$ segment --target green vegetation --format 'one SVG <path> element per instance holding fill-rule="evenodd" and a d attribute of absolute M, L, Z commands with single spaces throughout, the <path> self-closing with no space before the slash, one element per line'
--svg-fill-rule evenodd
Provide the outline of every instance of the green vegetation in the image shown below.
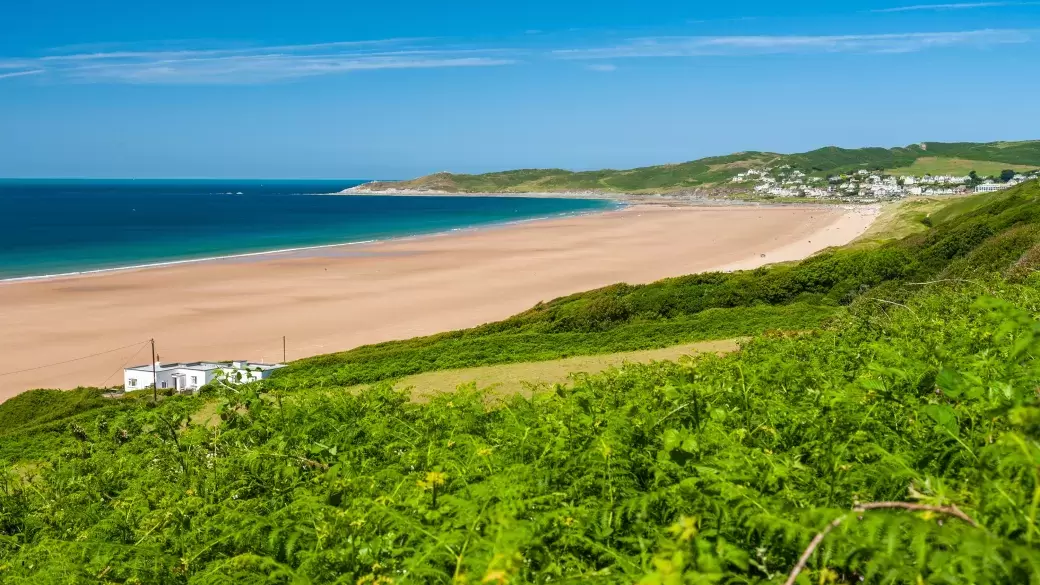
<path fill-rule="evenodd" d="M 964 175 L 974 169 L 982 176 L 999 175 L 1002 170 L 1026 170 L 1040 167 L 1040 141 L 987 143 L 927 143 L 926 148 L 916 145 L 900 148 L 873 148 L 851 149 L 828 147 L 805 153 L 788 155 L 760 152 L 748 152 L 681 163 L 624 170 L 607 170 L 575 172 L 558 169 L 528 169 L 475 175 L 442 173 L 396 183 L 374 183 L 368 187 L 431 190 L 455 193 L 597 191 L 608 193 L 662 193 L 719 186 L 741 172 L 766 166 L 789 165 L 818 176 L 846 173 L 861 169 L 891 169 L 891 174 L 923 173 Z"/>
<path fill-rule="evenodd" d="M 0 482 L 0 583 L 537 583 L 582 581 L 655 584 L 782 583 L 817 534 L 822 534 L 797 583 L 1040 583 L 1040 273 L 1040 188 L 1035 181 L 998 194 L 962 198 L 943 208 L 904 216 L 868 244 L 830 251 L 799 263 L 740 273 L 695 275 L 642 286 L 619 285 L 547 302 L 508 320 L 465 331 L 370 347 L 299 362 L 265 383 L 207 389 L 203 399 L 170 397 L 153 406 L 142 400 L 96 402 L 96 396 L 41 393 L 0 409 L 2 456 L 11 464 Z M 732 337 L 761 330 L 736 353 L 612 370 L 532 395 L 495 398 L 469 388 L 417 404 L 385 382 L 423 371 L 667 345 L 678 339 Z M 65 411 L 67 419 L 40 416 L 53 405 Z M 38 447 L 24 454 L 13 448 L 33 437 Z M 890 238 L 910 221 L 919 226 L 900 239 Z M 379 381 L 366 391 L 349 391 L 355 383 Z"/>
<path fill-rule="evenodd" d="M 270 381 L 273 386 L 288 388 L 311 387 L 347 387 L 393 379 L 424 372 L 500 364 L 551 360 L 580 355 L 607 354 L 664 347 L 704 340 L 742 337 L 780 328 L 803 330 L 818 327 L 838 310 L 837 304 L 800 302 L 787 305 L 716 308 L 706 307 L 695 314 L 686 314 L 683 307 L 652 308 L 642 315 L 614 311 L 634 301 L 635 295 L 619 295 L 613 287 L 584 295 L 557 300 L 506 321 L 471 329 L 409 340 L 385 343 L 298 361 L 279 371 Z M 664 294 L 682 295 L 682 287 Z M 652 318 L 653 311 L 663 311 L 662 317 Z M 662 294 L 663 304 L 672 301 Z"/>
<path fill-rule="evenodd" d="M 138 399 L 132 396 L 116 400 L 102 398 L 103 390 L 92 388 L 81 388 L 69 391 L 51 390 L 34 390 L 23 393 L 0 404 L 0 460 L 32 460 L 44 457 L 54 449 L 70 445 L 76 441 L 69 430 L 92 426 L 98 418 L 134 407 Z"/>
<path fill-rule="evenodd" d="M 0 404 L 0 432 L 10 432 L 14 430 L 67 418 L 96 408 L 106 403 L 99 389 L 78 389 L 70 391 L 48 390 L 35 390 L 23 393 L 12 399 Z"/>

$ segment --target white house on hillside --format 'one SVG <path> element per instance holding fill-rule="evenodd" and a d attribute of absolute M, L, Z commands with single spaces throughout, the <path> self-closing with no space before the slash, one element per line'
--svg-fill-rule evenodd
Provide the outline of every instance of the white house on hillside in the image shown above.
<path fill-rule="evenodd" d="M 986 193 L 999 191 L 1008 188 L 1008 184 L 998 183 L 987 183 L 976 186 L 974 192 L 977 193 Z"/>
<path fill-rule="evenodd" d="M 210 362 L 175 363 L 167 364 L 156 363 L 155 370 L 159 389 L 173 389 L 177 391 L 193 391 L 221 376 L 226 380 L 233 382 L 250 382 L 268 378 L 273 371 L 284 366 L 284 364 L 261 364 L 244 361 L 235 361 L 226 363 Z M 148 364 L 124 369 L 124 391 L 131 391 L 150 387 L 154 384 L 152 364 Z"/>

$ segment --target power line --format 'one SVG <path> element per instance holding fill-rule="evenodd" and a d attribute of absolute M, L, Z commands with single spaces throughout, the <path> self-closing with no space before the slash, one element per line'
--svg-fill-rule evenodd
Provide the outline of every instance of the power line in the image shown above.
<path fill-rule="evenodd" d="M 120 368 L 116 370 L 105 379 L 99 387 L 100 388 L 104 388 L 108 381 L 113 376 L 121 370 L 125 370 L 126 366 L 138 355 L 143 348 L 146 342 L 142 342 L 139 346 L 137 350 L 128 358 Z"/>
<path fill-rule="evenodd" d="M 63 361 L 15 371 L 0 373 L 0 377 L 42 369 L 88 359 L 126 349 L 145 343 L 147 341 L 142 341 L 121 347 L 81 357 Z"/>

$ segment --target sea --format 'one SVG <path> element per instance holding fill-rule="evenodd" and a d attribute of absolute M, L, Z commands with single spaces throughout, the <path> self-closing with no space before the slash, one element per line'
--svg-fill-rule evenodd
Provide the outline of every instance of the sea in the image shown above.
<path fill-rule="evenodd" d="M 339 191 L 365 182 L 354 180 L 30 180 L 0 179 L 0 281 L 16 280 L 281 251 L 366 242 L 489 226 L 512 222 L 606 210 L 617 204 L 606 200 L 549 198 L 417 196 L 332 196 Z"/>

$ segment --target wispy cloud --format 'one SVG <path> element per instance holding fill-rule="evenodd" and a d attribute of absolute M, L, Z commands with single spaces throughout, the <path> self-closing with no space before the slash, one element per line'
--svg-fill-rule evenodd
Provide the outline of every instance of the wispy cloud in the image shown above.
<path fill-rule="evenodd" d="M 616 64 L 602 61 L 644 57 L 680 57 L 785 54 L 850 53 L 907 53 L 945 47 L 983 47 L 1031 41 L 1036 31 L 1013 29 L 985 29 L 954 32 L 926 32 L 808 36 L 800 35 L 716 36 L 660 36 L 624 39 L 613 43 L 588 41 L 563 48 L 549 46 L 540 38 L 520 44 L 521 48 L 505 48 L 451 43 L 441 39 L 397 39 L 240 47 L 185 45 L 170 41 L 146 47 L 111 45 L 66 48 L 63 52 L 51 51 L 36 57 L 0 56 L 0 80 L 33 75 L 56 82 L 97 82 L 135 84 L 256 84 L 373 70 L 493 67 L 549 59 L 597 61 L 586 66 L 590 71 L 615 72 Z"/>
<path fill-rule="evenodd" d="M 987 29 L 957 32 L 814 36 L 714 36 L 634 38 L 612 46 L 556 50 L 554 56 L 567 59 L 608 59 L 650 57 L 684 57 L 800 53 L 908 53 L 934 48 L 966 45 L 979 46 L 1027 42 L 1032 38 L 1027 31 Z"/>
<path fill-rule="evenodd" d="M 7 73 L 0 73 L 0 79 L 19 77 L 27 76 L 32 75 L 36 75 L 44 73 L 45 71 L 41 69 L 37 69 L 35 70 L 31 70 L 19 71 Z"/>
<path fill-rule="evenodd" d="M 43 56 L 35 59 L 18 59 L 20 66 L 33 68 L 61 80 L 156 84 L 241 84 L 269 82 L 365 70 L 500 66 L 518 62 L 512 51 L 489 48 L 448 48 L 426 44 L 424 39 L 392 39 L 377 41 L 359 41 L 222 49 L 115 50 L 100 52 L 83 52 Z"/>
<path fill-rule="evenodd" d="M 950 3 L 942 4 L 923 4 L 872 10 L 871 12 L 878 13 L 892 13 L 922 11 L 943 11 L 966 10 L 989 8 L 1020 6 L 1031 6 L 1040 5 L 1040 2 L 1013 2 L 1001 1 L 999 2 Z"/>

